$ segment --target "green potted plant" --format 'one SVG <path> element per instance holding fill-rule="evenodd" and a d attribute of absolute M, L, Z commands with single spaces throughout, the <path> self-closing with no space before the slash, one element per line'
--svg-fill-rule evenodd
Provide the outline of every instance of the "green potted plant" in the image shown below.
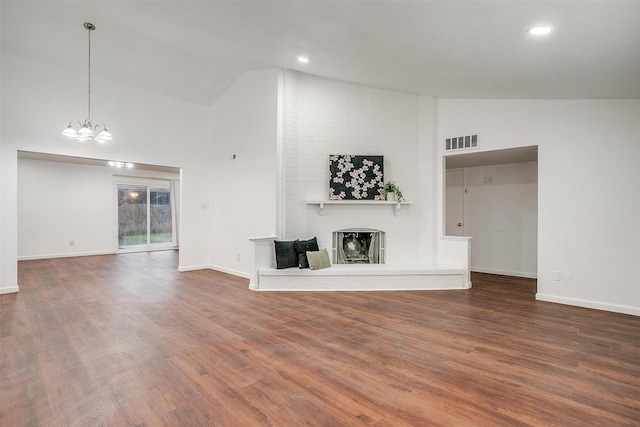
<path fill-rule="evenodd" d="M 384 184 L 383 190 L 384 194 L 387 201 L 397 201 L 398 203 L 404 201 L 404 197 L 402 192 L 397 184 L 393 181 L 389 181 Z"/>

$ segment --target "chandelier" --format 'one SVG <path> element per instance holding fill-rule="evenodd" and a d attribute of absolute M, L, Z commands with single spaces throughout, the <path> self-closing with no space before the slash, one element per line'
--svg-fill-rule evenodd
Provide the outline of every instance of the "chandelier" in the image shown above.
<path fill-rule="evenodd" d="M 106 143 L 114 138 L 107 129 L 105 123 L 97 123 L 94 127 L 91 122 L 91 36 L 91 31 L 95 30 L 95 25 L 86 21 L 83 26 L 88 32 L 88 110 L 87 119 L 82 123 L 76 120 L 72 120 L 62 133 L 63 135 L 77 140 L 81 142 L 90 141 L 95 141 L 99 143 Z"/>

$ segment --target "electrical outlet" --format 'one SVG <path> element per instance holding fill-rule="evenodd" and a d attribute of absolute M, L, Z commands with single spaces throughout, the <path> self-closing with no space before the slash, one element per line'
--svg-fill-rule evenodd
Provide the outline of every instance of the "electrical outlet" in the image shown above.
<path fill-rule="evenodd" d="M 69 242 L 69 246 L 75 246 L 75 242 L 74 240 L 70 240 Z"/>
<path fill-rule="evenodd" d="M 240 261 L 240 254 L 237 254 L 237 261 Z"/>
<path fill-rule="evenodd" d="M 561 279 L 561 275 L 560 271 L 553 271 L 553 280 L 556 281 L 560 281 Z"/>
<path fill-rule="evenodd" d="M 566 272 L 563 274 L 563 278 L 564 282 L 568 283 L 572 283 L 572 273 L 570 272 Z"/>

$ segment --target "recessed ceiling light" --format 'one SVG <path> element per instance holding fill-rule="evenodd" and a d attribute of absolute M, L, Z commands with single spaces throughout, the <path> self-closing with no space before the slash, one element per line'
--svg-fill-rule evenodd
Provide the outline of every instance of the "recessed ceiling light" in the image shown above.
<path fill-rule="evenodd" d="M 536 26 L 529 29 L 528 32 L 533 35 L 545 35 L 550 33 L 551 32 L 551 28 L 547 26 Z"/>
<path fill-rule="evenodd" d="M 298 62 L 303 63 L 308 63 L 309 61 L 310 60 L 306 57 L 304 56 L 300 56 L 297 58 Z"/>
<path fill-rule="evenodd" d="M 128 162 L 127 163 L 118 161 L 109 161 L 108 164 L 109 166 L 119 168 L 124 168 L 122 167 L 129 168 L 133 168 L 136 166 L 132 163 Z"/>

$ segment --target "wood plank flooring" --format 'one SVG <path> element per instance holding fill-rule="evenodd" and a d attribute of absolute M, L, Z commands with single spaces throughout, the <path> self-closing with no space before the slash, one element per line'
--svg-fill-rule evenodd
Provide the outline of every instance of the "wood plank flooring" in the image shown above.
<path fill-rule="evenodd" d="M 640 425 L 640 318 L 631 316 L 534 301 L 534 280 L 475 274 L 471 291 L 266 293 L 248 291 L 246 280 L 209 270 L 178 273 L 176 251 L 19 262 L 20 293 L 0 296 L 0 426 L 535 426 L 601 426 Z"/>

